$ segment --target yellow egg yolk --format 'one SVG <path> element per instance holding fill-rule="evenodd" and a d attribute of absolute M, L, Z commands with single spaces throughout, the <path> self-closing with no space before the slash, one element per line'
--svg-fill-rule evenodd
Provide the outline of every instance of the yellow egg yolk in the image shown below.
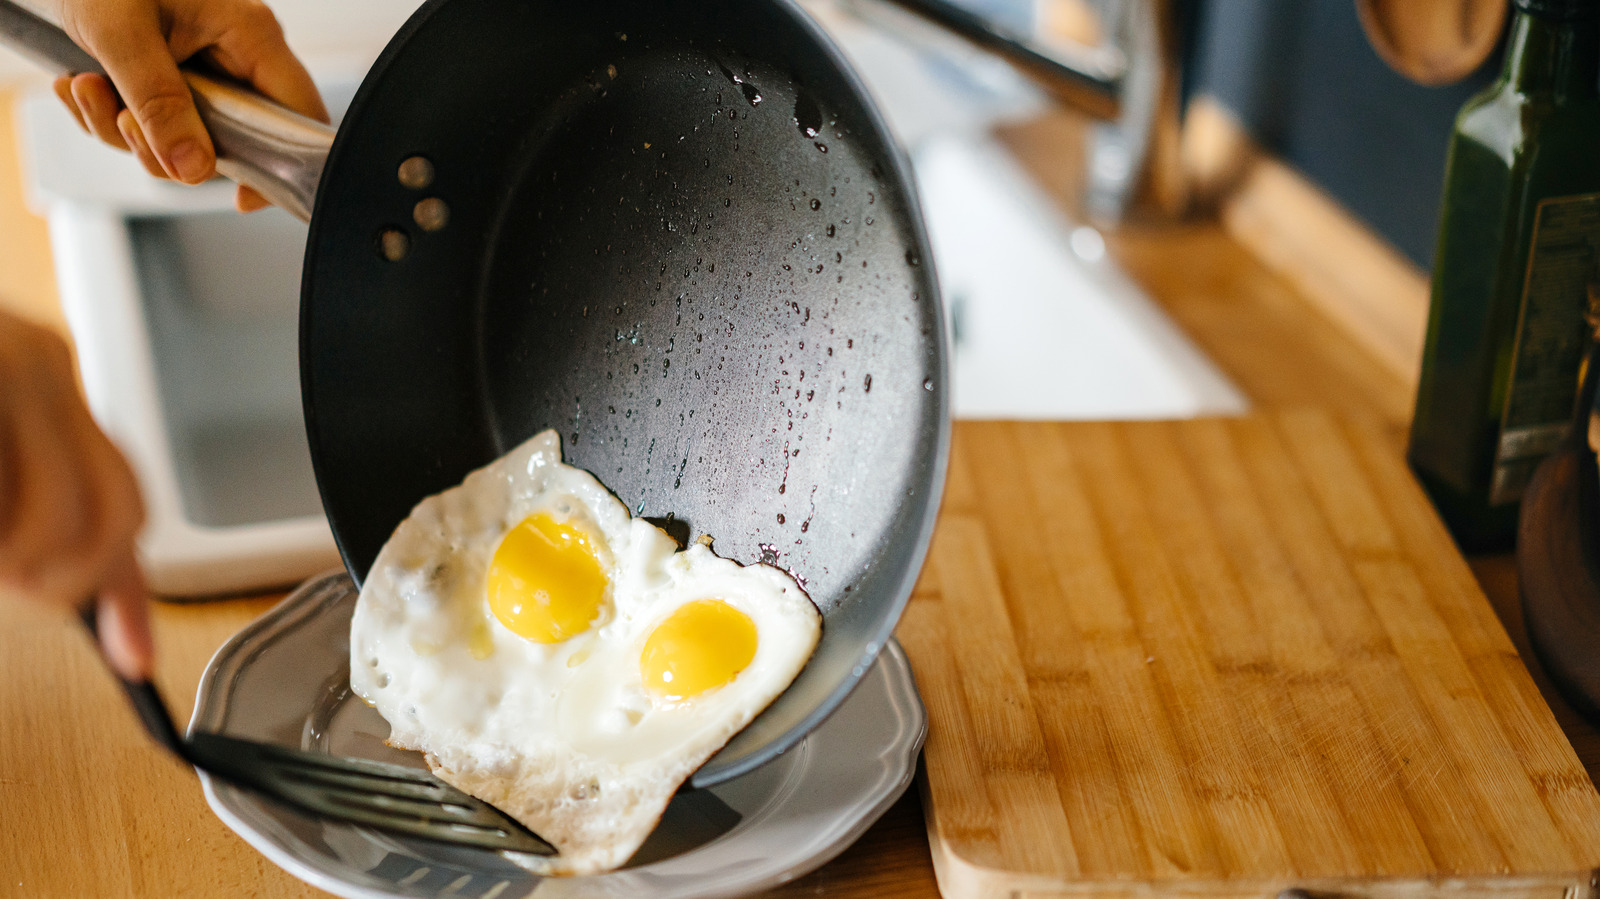
<path fill-rule="evenodd" d="M 641 655 L 641 673 L 646 687 L 667 700 L 676 701 L 696 696 L 727 683 L 751 663 L 757 647 L 757 628 L 747 615 L 720 600 L 708 599 L 686 603 L 655 628 L 647 639 Z"/>
<path fill-rule="evenodd" d="M 486 575 L 489 607 L 501 623 L 520 636 L 541 643 L 556 643 L 586 631 L 599 614 L 607 582 L 592 538 L 583 530 L 558 522 L 543 512 L 529 516 L 503 538 L 492 558 Z"/>

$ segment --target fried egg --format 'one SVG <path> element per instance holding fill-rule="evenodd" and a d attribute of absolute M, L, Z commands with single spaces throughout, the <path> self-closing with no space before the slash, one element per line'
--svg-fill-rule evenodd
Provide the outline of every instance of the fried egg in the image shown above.
<path fill-rule="evenodd" d="M 547 430 L 416 507 L 381 549 L 360 592 L 351 629 L 351 686 L 391 724 L 390 745 L 423 752 L 435 775 L 509 813 L 558 848 L 558 857 L 515 859 L 542 874 L 586 875 L 620 867 L 646 839 L 679 785 L 784 690 L 808 660 L 820 636 L 821 616 L 793 577 L 768 565 L 743 566 L 697 544 L 683 551 L 661 529 L 636 517 L 590 474 L 561 462 L 559 436 Z"/>

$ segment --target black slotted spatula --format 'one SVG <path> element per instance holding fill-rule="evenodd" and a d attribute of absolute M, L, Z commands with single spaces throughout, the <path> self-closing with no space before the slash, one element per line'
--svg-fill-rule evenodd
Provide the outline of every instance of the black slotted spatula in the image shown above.
<path fill-rule="evenodd" d="M 319 816 L 452 845 L 549 856 L 558 854 L 553 846 L 493 806 L 452 787 L 427 772 L 392 764 L 305 751 L 206 732 L 193 733 L 186 738 L 179 734 L 155 686 L 148 681 L 118 678 L 147 733 L 179 758 L 216 778 L 254 791 Z M 85 607 L 80 617 L 99 644 L 93 604 Z"/>

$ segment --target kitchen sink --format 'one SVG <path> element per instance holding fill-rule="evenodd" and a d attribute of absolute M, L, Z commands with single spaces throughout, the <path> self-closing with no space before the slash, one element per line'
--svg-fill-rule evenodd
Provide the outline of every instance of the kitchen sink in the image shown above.
<path fill-rule="evenodd" d="M 1067 221 L 1005 151 L 989 138 L 942 135 L 921 142 L 912 157 L 952 338 L 952 414 L 957 418 L 1055 419 L 1149 419 L 1241 414 L 1248 407 L 1244 396 L 1106 255 L 1104 239 L 1095 228 Z"/>
<path fill-rule="evenodd" d="M 1103 236 L 1093 227 L 1070 221 L 991 134 L 995 125 L 1035 118 L 1047 103 L 1041 92 L 1004 62 L 876 0 L 805 0 L 805 6 L 831 34 L 864 82 L 913 165 L 952 337 L 952 411 L 956 418 L 1089 419 L 1171 418 L 1239 414 L 1247 408 L 1246 398 L 1106 255 Z M 1025 21 L 1029 4 L 995 2 L 974 4 L 990 15 L 1016 7 Z"/>

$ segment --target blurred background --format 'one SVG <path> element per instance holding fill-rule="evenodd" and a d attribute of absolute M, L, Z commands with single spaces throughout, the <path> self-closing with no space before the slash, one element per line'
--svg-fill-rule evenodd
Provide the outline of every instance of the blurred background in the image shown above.
<path fill-rule="evenodd" d="M 1288 220 L 1315 222 L 1302 243 L 1322 243 L 1323 267 L 1285 275 L 1316 303 L 1326 281 L 1349 277 L 1337 260 L 1340 234 L 1380 263 L 1366 280 L 1345 285 L 1356 306 L 1322 312 L 1362 340 L 1407 393 L 1415 365 L 1448 136 L 1455 110 L 1497 70 L 1498 51 L 1463 80 L 1445 87 L 1422 87 L 1391 71 L 1368 43 L 1353 0 L 954 0 L 1000 34 L 1086 70 L 1122 74 L 1122 120 L 1098 125 L 1052 102 L 1052 94 L 998 58 L 882 0 L 802 0 L 856 67 L 912 162 L 927 219 L 953 343 L 952 397 L 956 417 L 1063 419 L 1169 418 L 1241 413 L 1249 404 L 1235 380 L 1239 360 L 1216 364 L 1107 250 L 1112 243 L 1217 213 L 1219 191 L 1236 188 L 1244 161 L 1269 157 L 1289 193 L 1268 203 L 1276 219 L 1223 209 L 1230 232 L 1272 267 Z M 337 562 L 320 510 L 299 417 L 296 341 L 299 265 L 306 227 L 276 209 L 243 218 L 230 212 L 231 187 L 220 183 L 188 190 L 148 179 L 133 160 L 82 136 L 30 63 L 0 48 L 0 164 L 20 175 L 1 180 L 0 238 L 0 302 L 71 329 L 91 409 L 134 461 L 152 513 L 142 552 L 157 590 L 172 596 L 201 596 L 289 583 Z M 275 0 L 272 7 L 338 113 L 382 48 L 417 5 L 408 0 Z"/>

